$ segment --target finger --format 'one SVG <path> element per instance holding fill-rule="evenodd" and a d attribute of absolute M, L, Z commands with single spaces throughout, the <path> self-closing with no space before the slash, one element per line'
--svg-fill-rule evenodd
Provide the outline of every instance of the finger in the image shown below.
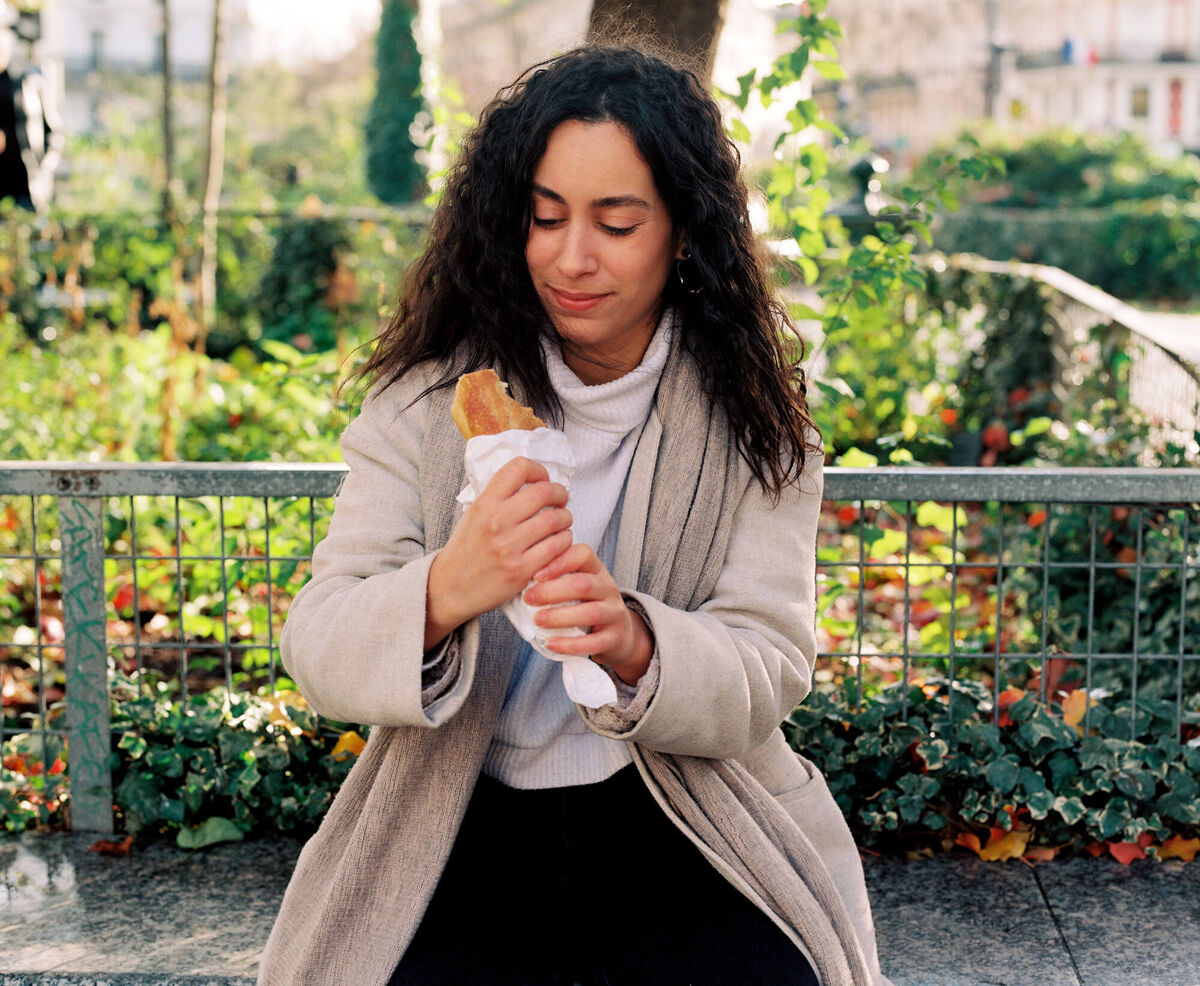
<path fill-rule="evenodd" d="M 588 657 L 605 654 L 614 649 L 620 641 L 620 633 L 614 628 L 609 627 L 602 630 L 590 632 L 580 636 L 558 636 L 547 638 L 546 645 L 548 649 L 563 656 L 583 656 Z"/>
<path fill-rule="evenodd" d="M 510 512 L 515 521 L 523 520 L 548 507 L 565 507 L 568 501 L 568 491 L 560 484 L 547 481 L 540 481 L 524 486 L 504 501 L 503 508 Z"/>
<path fill-rule="evenodd" d="M 519 523 L 511 529 L 508 540 L 512 550 L 525 555 L 530 549 L 547 539 L 563 532 L 569 534 L 573 519 L 570 511 L 563 508 L 547 508 Z M 530 569 L 530 576 L 542 567 L 544 561 L 555 557 L 547 553 L 539 554 L 538 567 Z M 561 544 L 559 554 L 571 547 L 571 537 Z"/>
<path fill-rule="evenodd" d="M 608 602 L 589 602 L 554 605 L 539 608 L 535 614 L 535 623 L 542 628 L 553 630 L 573 627 L 590 628 L 593 632 L 618 621 L 619 617 L 615 606 Z"/>
<path fill-rule="evenodd" d="M 535 581 L 544 582 L 558 579 L 570 573 L 579 572 L 590 574 L 599 574 L 606 571 L 603 564 L 590 546 L 581 542 L 572 546 L 571 550 L 555 559 L 534 575 Z"/>
<path fill-rule="evenodd" d="M 524 569 L 531 573 L 541 567 L 549 560 L 561 554 L 571 546 L 572 532 L 567 528 L 537 541 L 529 546 L 523 554 Z M 531 576 L 524 581 L 528 582 L 533 577 Z"/>
<path fill-rule="evenodd" d="M 599 600 L 607 596 L 617 596 L 616 586 L 595 575 L 573 572 L 549 581 L 535 582 L 526 592 L 526 600 L 530 605 L 537 606 L 556 605 L 569 602 Z"/>
<path fill-rule="evenodd" d="M 506 500 L 527 484 L 549 481 L 549 476 L 544 466 L 526 457 L 517 456 L 504 465 L 489 481 L 479 499 Z"/>

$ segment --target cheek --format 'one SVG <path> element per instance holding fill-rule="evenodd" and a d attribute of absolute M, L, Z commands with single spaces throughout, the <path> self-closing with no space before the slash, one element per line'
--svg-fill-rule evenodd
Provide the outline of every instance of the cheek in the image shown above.
<path fill-rule="evenodd" d="M 535 274 L 539 269 L 543 269 L 552 259 L 548 250 L 544 239 L 532 232 L 527 239 L 524 254 L 527 266 L 531 274 Z"/>

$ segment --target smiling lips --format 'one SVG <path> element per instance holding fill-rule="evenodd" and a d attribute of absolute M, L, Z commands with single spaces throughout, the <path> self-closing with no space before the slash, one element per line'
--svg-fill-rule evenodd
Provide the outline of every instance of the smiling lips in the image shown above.
<path fill-rule="evenodd" d="M 565 311 L 580 312 L 589 310 L 601 302 L 608 295 L 565 291 L 555 288 L 549 288 L 558 306 Z"/>

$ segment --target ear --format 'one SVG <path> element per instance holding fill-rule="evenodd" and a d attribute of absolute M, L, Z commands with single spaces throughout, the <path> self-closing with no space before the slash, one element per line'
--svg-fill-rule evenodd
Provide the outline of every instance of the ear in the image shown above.
<path fill-rule="evenodd" d="M 690 257 L 690 253 L 685 245 L 685 239 L 683 234 L 677 234 L 676 241 L 675 260 L 685 260 Z"/>

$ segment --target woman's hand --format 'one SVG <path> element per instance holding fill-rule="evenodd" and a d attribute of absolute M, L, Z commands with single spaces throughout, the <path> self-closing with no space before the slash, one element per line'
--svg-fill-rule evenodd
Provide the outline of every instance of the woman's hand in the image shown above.
<path fill-rule="evenodd" d="M 575 637 L 550 637 L 546 645 L 557 654 L 590 656 L 598 663 L 609 666 L 626 684 L 635 685 L 648 669 L 653 653 L 653 638 L 642 619 L 627 606 L 613 578 L 590 546 L 580 543 L 573 545 L 535 573 L 536 583 L 523 594 L 525 601 L 535 607 L 544 607 L 536 613 L 535 620 L 539 626 L 549 629 L 573 627 L 591 628 L 584 635 Z"/>
<path fill-rule="evenodd" d="M 501 605 L 525 587 L 537 572 L 571 546 L 571 514 L 565 509 L 567 490 L 560 484 L 550 482 L 545 467 L 519 456 L 500 469 L 460 519 L 430 568 L 427 591 L 425 649 L 429 650 L 462 623 Z"/>

